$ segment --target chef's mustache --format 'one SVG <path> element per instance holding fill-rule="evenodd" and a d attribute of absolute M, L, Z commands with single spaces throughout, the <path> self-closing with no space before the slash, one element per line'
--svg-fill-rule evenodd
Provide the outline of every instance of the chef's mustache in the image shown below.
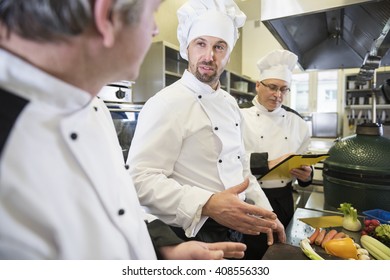
<path fill-rule="evenodd" d="M 214 62 L 212 61 L 207 61 L 209 62 L 205 61 L 203 61 L 199 63 L 198 66 L 206 66 L 215 68 L 216 66 Z"/>

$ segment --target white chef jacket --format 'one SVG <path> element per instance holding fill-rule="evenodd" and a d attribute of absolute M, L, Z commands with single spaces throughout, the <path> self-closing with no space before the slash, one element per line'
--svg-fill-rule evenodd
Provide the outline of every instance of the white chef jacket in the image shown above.
<path fill-rule="evenodd" d="M 188 237 L 195 236 L 208 217 L 201 217 L 202 208 L 213 193 L 222 191 L 243 182 L 246 177 L 250 177 L 250 185 L 245 193 L 240 195 L 241 199 L 249 198 L 254 201 L 256 205 L 272 210 L 267 198 L 259 186 L 255 177 L 250 174 L 249 163 L 245 155 L 241 130 L 242 118 L 237 104 L 234 98 L 225 91 L 219 88 L 215 91 L 209 86 L 201 82 L 189 72 L 185 71 L 183 76 L 180 80 L 164 89 L 148 100 L 140 113 L 134 137 L 130 149 L 127 161 L 142 205 L 146 206 L 148 211 L 170 225 L 182 227 Z"/>
<path fill-rule="evenodd" d="M 261 105 L 255 96 L 252 102 L 255 106 L 240 109 L 245 120 L 244 129 L 244 139 L 245 145 L 248 155 L 252 153 L 262 153 L 267 152 L 269 161 L 288 153 L 294 153 L 299 154 L 307 152 L 310 141 L 310 133 L 308 125 L 301 117 L 294 113 L 286 110 L 282 106 L 271 112 Z M 283 187 L 292 180 L 260 180 L 260 185 L 264 188 L 270 188 Z"/>
<path fill-rule="evenodd" d="M 26 102 L 11 130 L 1 153 L 0 162 L 0 259 L 157 259 L 143 217 L 143 213 L 129 175 L 125 168 L 119 144 L 109 112 L 98 99 L 45 73 L 0 49 L 0 87 L 12 94 L 2 94 L 1 100 L 16 100 L 17 96 Z M 9 107 L 13 109 L 11 101 Z"/>

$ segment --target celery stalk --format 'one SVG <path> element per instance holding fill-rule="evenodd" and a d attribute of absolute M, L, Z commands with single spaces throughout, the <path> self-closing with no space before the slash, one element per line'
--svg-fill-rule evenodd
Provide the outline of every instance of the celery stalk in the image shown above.
<path fill-rule="evenodd" d="M 305 255 L 309 258 L 313 260 L 324 260 L 321 256 L 317 254 L 311 246 L 308 238 L 304 238 L 306 239 L 301 240 L 300 245 L 301 249 Z"/>

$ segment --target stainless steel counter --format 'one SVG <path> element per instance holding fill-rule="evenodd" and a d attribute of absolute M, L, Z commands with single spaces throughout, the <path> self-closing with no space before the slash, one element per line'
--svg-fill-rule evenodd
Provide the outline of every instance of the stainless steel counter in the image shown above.
<path fill-rule="evenodd" d="M 304 207 L 306 209 L 318 210 L 319 211 L 335 213 L 341 213 L 335 207 L 327 205 L 325 201 L 323 190 L 323 186 L 319 186 L 314 190 L 312 191 Z"/>
<path fill-rule="evenodd" d="M 311 210 L 302 208 L 297 208 L 295 212 L 292 220 L 286 229 L 287 242 L 284 244 L 277 243 L 269 247 L 266 253 L 263 257 L 264 260 L 303 260 L 308 259 L 301 250 L 299 246 L 300 241 L 305 238 L 309 236 L 314 232 L 314 228 L 307 224 L 299 220 L 301 218 L 318 217 L 326 215 L 331 215 L 324 212 L 315 210 Z M 315 251 L 325 258 L 327 257 L 327 255 L 322 248 Z M 329 257 L 331 260 L 332 258 L 330 255 Z"/>
<path fill-rule="evenodd" d="M 328 216 L 342 216 L 342 213 L 335 208 L 325 204 L 323 189 L 323 186 L 313 186 L 312 190 L 304 206 L 305 207 L 297 207 L 293 217 L 287 228 L 286 227 L 287 244 L 275 244 L 269 248 L 263 258 L 266 260 L 301 259 L 303 260 L 308 258 L 300 251 L 299 244 L 301 240 L 308 237 L 313 233 L 315 229 L 309 225 L 299 220 L 305 218 Z M 340 227 L 331 227 L 339 231 L 344 232 L 352 238 L 358 243 L 360 243 L 360 232 L 352 232 Z M 326 259 L 338 259 L 335 257 L 329 256 L 321 247 L 317 246 L 315 248 L 320 255 Z M 361 221 L 363 221 L 364 216 L 358 216 Z"/>
<path fill-rule="evenodd" d="M 299 246 L 299 242 L 303 239 L 309 236 L 314 232 L 314 228 L 313 228 L 307 224 L 302 222 L 299 220 L 300 218 L 319 217 L 323 216 L 325 213 L 323 212 L 311 210 L 300 208 L 298 208 L 295 212 L 292 221 L 291 221 L 286 229 L 287 243 L 291 245 L 298 246 Z"/>
<path fill-rule="evenodd" d="M 299 241 L 304 237 L 310 236 L 314 229 L 310 226 L 298 220 L 301 218 L 316 217 L 335 215 L 342 216 L 342 213 L 334 207 L 330 206 L 325 203 L 324 195 L 322 186 L 317 186 L 312 192 L 309 197 L 304 207 L 305 208 L 297 208 L 295 212 L 292 220 L 288 226 L 286 230 L 287 242 L 292 245 L 299 246 Z M 345 232 L 357 241 L 361 240 L 360 239 L 360 232 L 354 232 L 348 231 L 340 227 L 336 227 L 337 230 Z M 363 222 L 364 217 L 358 214 L 358 218 Z"/>
<path fill-rule="evenodd" d="M 342 215 L 340 212 L 324 211 L 312 209 L 297 208 L 295 212 L 292 220 L 286 229 L 287 244 L 276 244 L 271 246 L 267 251 L 263 258 L 265 260 L 303 260 L 308 259 L 302 252 L 299 246 L 301 240 L 310 236 L 314 232 L 314 228 L 298 219 L 305 218 L 318 217 L 325 216 Z M 332 227 L 338 231 L 342 231 L 346 233 L 358 243 L 360 240 L 360 232 L 351 232 L 346 230 L 341 227 Z M 328 255 L 320 246 L 316 246 L 315 249 L 324 259 L 340 259 L 336 257 Z M 320 195 L 314 195 L 312 201 L 307 203 L 313 203 L 315 198 L 320 198 Z"/>

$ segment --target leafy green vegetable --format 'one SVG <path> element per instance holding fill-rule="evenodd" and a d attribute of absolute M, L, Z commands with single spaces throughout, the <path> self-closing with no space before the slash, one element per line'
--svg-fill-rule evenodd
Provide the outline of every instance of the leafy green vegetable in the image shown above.
<path fill-rule="evenodd" d="M 348 203 L 342 203 L 339 208 L 336 209 L 340 210 L 344 215 L 351 216 L 352 216 L 352 219 L 355 220 L 357 219 L 357 211 L 352 206 L 352 204 Z"/>
<path fill-rule="evenodd" d="M 390 247 L 390 225 L 388 224 L 381 224 L 375 228 L 375 236 L 376 238 L 387 246 Z"/>
<path fill-rule="evenodd" d="M 349 203 L 341 203 L 339 208 L 336 209 L 340 210 L 344 215 L 343 222 L 343 227 L 348 230 L 353 231 L 359 231 L 361 228 L 361 222 L 358 220 L 357 215 L 357 210 Z"/>

